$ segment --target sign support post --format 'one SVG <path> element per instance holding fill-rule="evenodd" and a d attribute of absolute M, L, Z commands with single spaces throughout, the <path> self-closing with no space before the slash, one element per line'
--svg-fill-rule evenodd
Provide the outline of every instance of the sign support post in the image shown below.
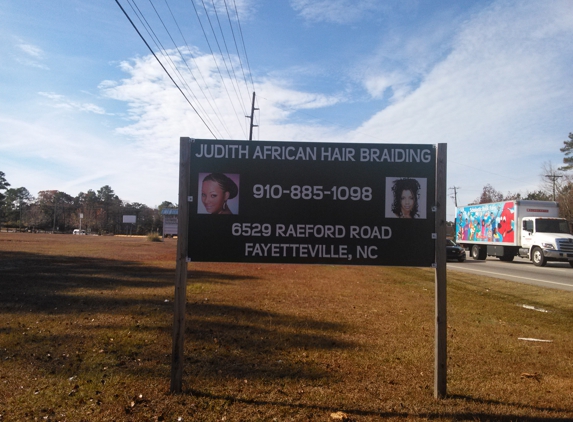
<path fill-rule="evenodd" d="M 447 290 L 446 259 L 446 202 L 447 194 L 446 190 L 447 182 L 447 144 L 441 142 L 438 146 L 436 158 L 436 211 L 435 215 L 436 239 L 435 255 L 436 259 L 435 278 L 435 365 L 434 388 L 434 398 L 445 398 L 447 392 L 447 309 L 446 294 Z"/>
<path fill-rule="evenodd" d="M 170 389 L 171 393 L 181 393 L 184 361 L 184 344 L 186 300 L 187 268 L 188 247 L 189 203 L 188 194 L 189 190 L 190 162 L 190 138 L 181 136 L 180 141 L 179 197 L 179 212 L 178 233 L 174 306 L 172 361 Z"/>

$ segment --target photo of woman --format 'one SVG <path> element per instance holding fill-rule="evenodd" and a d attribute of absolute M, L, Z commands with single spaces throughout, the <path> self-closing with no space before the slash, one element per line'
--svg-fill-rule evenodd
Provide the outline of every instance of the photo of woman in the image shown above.
<path fill-rule="evenodd" d="M 199 191 L 201 196 L 201 200 L 198 204 L 198 214 L 226 215 L 233 214 L 238 214 L 239 175 L 234 174 L 212 173 L 199 174 Z"/>
<path fill-rule="evenodd" d="M 386 178 L 386 218 L 426 218 L 426 179 L 406 178 Z"/>

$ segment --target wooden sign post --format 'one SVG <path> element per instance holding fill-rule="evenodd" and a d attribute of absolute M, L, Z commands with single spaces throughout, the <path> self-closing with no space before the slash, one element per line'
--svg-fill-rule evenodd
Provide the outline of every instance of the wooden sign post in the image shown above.
<path fill-rule="evenodd" d="M 190 147 L 189 138 L 180 138 L 180 152 L 178 222 L 178 232 L 176 266 L 176 276 L 174 306 L 173 336 L 172 361 L 170 391 L 173 393 L 181 393 L 183 372 L 186 299 L 187 269 L 188 246 L 189 202 L 188 194 L 189 190 L 189 178 L 190 168 L 189 164 L 190 156 Z"/>
<path fill-rule="evenodd" d="M 435 253 L 436 260 L 435 277 L 435 375 L 434 394 L 435 398 L 445 398 L 447 390 L 447 316 L 446 287 L 447 283 L 446 268 L 446 200 L 447 196 L 446 191 L 447 179 L 446 175 L 447 171 L 447 144 L 443 143 L 438 145 L 436 161 L 436 236 L 437 234 Z"/>

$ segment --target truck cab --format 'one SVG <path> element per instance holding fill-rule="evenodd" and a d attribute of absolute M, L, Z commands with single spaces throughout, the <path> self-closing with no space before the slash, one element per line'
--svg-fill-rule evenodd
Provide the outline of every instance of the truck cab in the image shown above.
<path fill-rule="evenodd" d="M 521 244 L 518 252 L 519 256 L 531 259 L 535 266 L 545 266 L 548 261 L 568 261 L 573 268 L 573 237 L 570 233 L 567 221 L 560 218 L 530 217 L 523 217 L 521 224 Z"/>

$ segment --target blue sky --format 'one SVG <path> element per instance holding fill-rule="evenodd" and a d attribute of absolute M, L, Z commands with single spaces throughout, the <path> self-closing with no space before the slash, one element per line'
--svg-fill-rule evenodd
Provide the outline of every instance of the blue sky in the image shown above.
<path fill-rule="evenodd" d="M 245 139 L 249 131 L 242 107 L 249 104 L 253 80 L 257 103 L 255 139 L 266 140 L 395 143 L 448 143 L 448 187 L 457 187 L 459 205 L 475 200 L 486 183 L 505 193 L 534 191 L 540 187 L 543 163 L 561 164 L 563 156 L 559 151 L 573 126 L 573 1 L 530 1 L 302 0 L 205 0 L 206 12 L 199 0 L 123 0 L 119 2 L 141 28 L 130 5 L 137 4 L 196 96 L 192 101 L 219 138 Z M 58 189 L 72 195 L 109 184 L 123 200 L 156 206 L 165 200 L 177 203 L 179 137 L 212 138 L 211 134 L 147 49 L 115 1 L 60 0 L 56 2 L 2 1 L 0 22 L 0 167 L 13 187 L 25 186 L 35 196 L 39 190 Z M 216 8 L 230 53 L 223 61 L 213 37 L 206 39 L 192 5 L 196 6 L 209 35 L 207 13 L 216 28 Z M 237 32 L 235 5 L 238 12 L 247 55 L 245 57 L 239 32 L 233 40 L 225 5 Z M 235 96 L 225 65 L 235 71 L 240 83 Z M 448 202 L 448 217 L 453 218 L 453 199 Z M 156 8 L 170 34 L 165 31 L 151 4 Z"/>

